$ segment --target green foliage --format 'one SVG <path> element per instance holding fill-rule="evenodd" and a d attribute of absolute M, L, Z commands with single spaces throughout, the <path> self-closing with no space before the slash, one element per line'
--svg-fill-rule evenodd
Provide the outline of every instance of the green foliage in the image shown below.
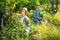
<path fill-rule="evenodd" d="M 3 0 L 4 1 L 0 0 L 0 13 L 4 13 L 4 9 L 5 7 L 4 8 L 5 1 Z"/>
<path fill-rule="evenodd" d="M 30 10 L 29 12 L 27 13 L 27 15 L 30 18 L 29 23 L 30 23 L 30 32 L 28 33 L 25 31 L 25 27 L 24 28 L 25 24 L 19 24 L 20 23 L 20 20 L 18 19 L 15 22 L 14 17 L 16 16 L 17 17 L 17 15 L 14 15 L 19 13 L 14 13 L 13 17 L 14 16 L 13 18 L 11 16 L 9 16 L 9 13 L 7 13 L 7 15 L 4 16 L 7 16 L 6 25 L 3 25 L 3 27 L 2 27 L 2 32 L 0 32 L 1 35 L 3 36 L 1 37 L 3 40 L 33 40 L 34 38 L 33 35 L 37 36 L 36 40 L 60 40 L 60 19 L 59 17 L 60 15 L 58 11 L 57 14 L 55 16 L 50 15 L 49 13 L 44 11 L 44 12 L 41 12 L 44 16 L 42 20 L 45 20 L 46 19 L 48 21 L 46 25 L 42 25 L 41 23 L 40 24 L 36 24 L 32 21 L 32 10 L 31 9 L 34 9 L 35 8 L 35 6 L 37 3 L 40 3 L 43 4 L 43 7 L 45 3 L 47 3 L 48 2 L 49 4 L 50 0 L 6 0 L 6 5 L 7 5 L 7 8 L 8 10 L 7 11 L 9 11 L 14 8 L 12 7 L 13 5 L 16 6 L 14 7 L 15 12 L 20 10 L 19 9 L 20 7 L 27 7 L 29 11 Z M 2 1 L 0 4 L 3 4 L 0 7 L 2 11 L 4 9 L 4 6 L 3 6 L 4 4 Z M 38 36 L 38 34 L 42 34 Z M 58 23 L 59 23 L 59 26 Z M 1 0 L 0 0 L 1 1 Z M 3 6 L 3 7 L 2 7 Z M 60 8 L 60 7 L 59 7 Z M 56 18 L 56 19 L 55 19 Z"/>
<path fill-rule="evenodd" d="M 30 31 L 31 32 L 27 33 L 24 28 L 24 24 L 20 24 L 19 26 L 19 21 L 17 19 L 17 24 L 15 20 L 14 22 L 14 18 L 9 17 L 7 21 L 7 24 L 2 27 L 3 28 L 2 32 L 3 30 L 2 35 L 3 40 L 33 40 L 33 36 L 31 35 L 36 35 L 37 37 L 36 40 L 60 40 L 60 25 L 59 28 L 53 24 L 52 23 L 51 19 L 52 20 L 53 20 L 51 15 L 50 14 L 46 12 L 42 12 L 43 15 L 44 13 L 44 18 L 42 19 L 46 19 L 51 21 L 48 21 L 47 25 L 37 24 L 34 23 L 31 19 L 32 15 L 32 11 L 31 11 L 27 13 L 27 17 L 28 15 L 30 19 L 29 21 L 30 25 Z M 18 15 L 18 13 L 16 13 L 17 15 L 13 14 L 16 16 Z M 37 35 L 41 33 L 42 34 L 38 36 Z M 31 15 L 29 15 L 30 12 Z M 36 33 L 37 33 L 38 34 L 36 34 Z"/>

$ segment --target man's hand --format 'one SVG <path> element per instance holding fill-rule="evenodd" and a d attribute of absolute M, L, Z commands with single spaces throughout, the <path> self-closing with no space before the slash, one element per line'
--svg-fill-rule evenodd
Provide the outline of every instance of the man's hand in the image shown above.
<path fill-rule="evenodd" d="M 30 27 L 30 24 L 28 24 L 28 27 Z"/>
<path fill-rule="evenodd" d="M 38 19 L 41 19 L 41 17 L 38 17 Z"/>

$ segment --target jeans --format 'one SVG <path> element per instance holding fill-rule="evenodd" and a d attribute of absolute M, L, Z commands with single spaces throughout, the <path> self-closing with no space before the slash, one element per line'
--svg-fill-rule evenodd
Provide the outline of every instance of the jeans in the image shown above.
<path fill-rule="evenodd" d="M 39 23 L 41 21 L 37 18 L 35 17 L 37 16 L 33 17 L 32 16 L 32 20 L 36 23 Z M 37 17 L 39 17 L 43 18 L 43 14 L 39 14 L 41 15 Z"/>

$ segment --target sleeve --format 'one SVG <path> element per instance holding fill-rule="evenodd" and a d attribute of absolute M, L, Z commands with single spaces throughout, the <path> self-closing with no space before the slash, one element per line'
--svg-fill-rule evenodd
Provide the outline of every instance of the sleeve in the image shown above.
<path fill-rule="evenodd" d="M 16 22 L 19 18 L 20 21 L 21 17 L 19 14 L 18 16 L 14 17 L 14 19 Z"/>
<path fill-rule="evenodd" d="M 29 22 L 28 22 L 27 18 L 24 18 L 24 21 L 27 26 L 28 26 Z"/>
<path fill-rule="evenodd" d="M 41 9 L 43 10 L 39 10 L 42 12 L 42 11 L 46 11 L 46 8 Z"/>
<path fill-rule="evenodd" d="M 20 15 L 18 15 L 18 18 L 21 19 L 23 17 Z"/>

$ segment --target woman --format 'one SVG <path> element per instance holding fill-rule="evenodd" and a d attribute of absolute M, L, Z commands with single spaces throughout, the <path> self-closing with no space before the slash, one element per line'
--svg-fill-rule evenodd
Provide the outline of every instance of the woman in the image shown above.
<path fill-rule="evenodd" d="M 29 32 L 30 28 L 30 25 L 28 21 L 29 18 L 26 16 L 27 10 L 27 8 L 22 8 L 21 13 L 21 15 L 18 15 L 17 19 L 20 19 L 20 24 L 18 25 L 22 24 L 25 24 L 25 28 L 26 32 Z"/>

